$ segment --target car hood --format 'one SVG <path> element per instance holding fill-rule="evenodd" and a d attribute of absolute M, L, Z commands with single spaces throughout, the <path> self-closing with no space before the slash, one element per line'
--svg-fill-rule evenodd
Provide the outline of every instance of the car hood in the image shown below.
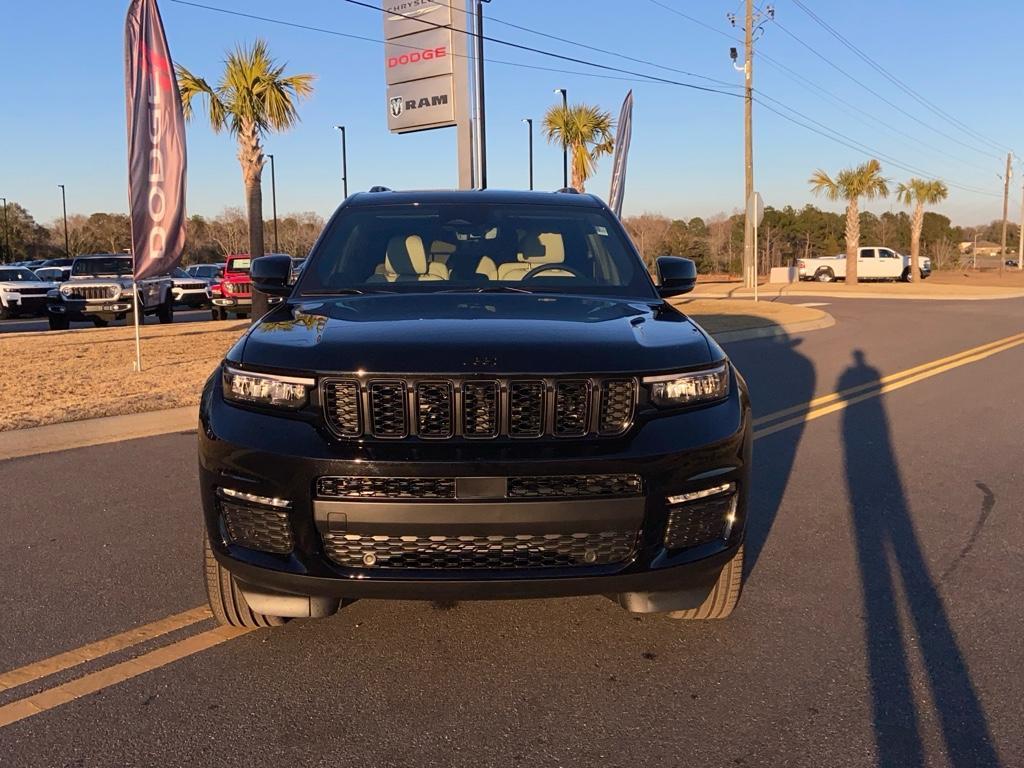
<path fill-rule="evenodd" d="M 721 349 L 684 315 L 665 303 L 603 298 L 513 294 L 422 294 L 359 296 L 284 304 L 256 324 L 229 354 L 229 360 L 251 366 L 315 372 L 432 373 L 528 373 L 539 374 L 665 371 L 709 363 L 722 357 Z"/>
<path fill-rule="evenodd" d="M 42 288 L 51 289 L 56 287 L 56 283 L 49 281 L 4 281 L 0 280 L 0 288 L 9 291 L 17 291 L 23 288 L 31 288 L 38 289 Z"/>

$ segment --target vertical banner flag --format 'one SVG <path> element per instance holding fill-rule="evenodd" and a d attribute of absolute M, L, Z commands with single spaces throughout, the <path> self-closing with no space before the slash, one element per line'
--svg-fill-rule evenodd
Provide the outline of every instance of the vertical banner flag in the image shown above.
<path fill-rule="evenodd" d="M 130 213 L 135 280 L 168 273 L 180 264 L 185 242 L 185 202 L 186 156 L 184 123 L 180 98 L 162 22 L 156 0 L 132 0 L 128 9 L 125 31 L 125 62 Z"/>
<path fill-rule="evenodd" d="M 622 106 L 616 130 L 613 169 L 609 198 L 609 206 L 617 216 L 621 217 L 622 205 L 624 196 L 628 154 L 631 138 L 631 123 L 633 100 L 632 89 L 627 94 Z"/>

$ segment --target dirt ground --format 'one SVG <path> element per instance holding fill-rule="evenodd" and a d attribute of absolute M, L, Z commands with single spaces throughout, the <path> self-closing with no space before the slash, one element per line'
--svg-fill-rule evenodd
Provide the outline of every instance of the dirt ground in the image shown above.
<path fill-rule="evenodd" d="M 134 334 L 132 328 L 83 329 L 64 332 L 16 333 L 0 335 L 0 360 L 5 361 L 0 383 L 0 432 L 60 422 L 197 405 L 203 384 L 227 351 L 250 324 L 243 322 L 206 322 L 141 328 L 143 372 L 134 373 Z M 777 303 L 722 299 L 681 299 L 675 303 L 712 333 L 817 319 L 824 314 L 817 310 Z"/>
<path fill-rule="evenodd" d="M 936 271 L 926 280 L 930 283 L 948 285 L 1024 287 L 1024 272 L 1015 268 L 1006 267 L 1001 274 L 998 269 L 973 270 L 969 269 Z"/>

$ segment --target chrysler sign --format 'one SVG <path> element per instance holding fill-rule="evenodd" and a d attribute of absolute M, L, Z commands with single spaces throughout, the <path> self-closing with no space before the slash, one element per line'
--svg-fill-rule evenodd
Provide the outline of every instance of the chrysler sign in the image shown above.
<path fill-rule="evenodd" d="M 401 133 L 456 125 L 455 69 L 452 26 L 453 12 L 465 12 L 461 0 L 384 0 L 382 6 L 384 21 L 385 46 L 384 59 L 387 88 L 386 100 L 389 131 Z"/>

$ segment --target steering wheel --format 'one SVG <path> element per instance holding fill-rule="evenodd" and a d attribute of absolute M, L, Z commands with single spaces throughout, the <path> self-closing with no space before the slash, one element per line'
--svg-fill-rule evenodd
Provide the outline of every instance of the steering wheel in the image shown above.
<path fill-rule="evenodd" d="M 587 278 L 581 271 L 571 266 L 560 263 L 553 263 L 549 264 L 542 264 L 535 267 L 528 271 L 520 280 L 525 281 L 530 280 L 542 273 L 546 271 L 550 271 L 557 270 L 567 272 L 576 277 L 586 280 Z"/>

